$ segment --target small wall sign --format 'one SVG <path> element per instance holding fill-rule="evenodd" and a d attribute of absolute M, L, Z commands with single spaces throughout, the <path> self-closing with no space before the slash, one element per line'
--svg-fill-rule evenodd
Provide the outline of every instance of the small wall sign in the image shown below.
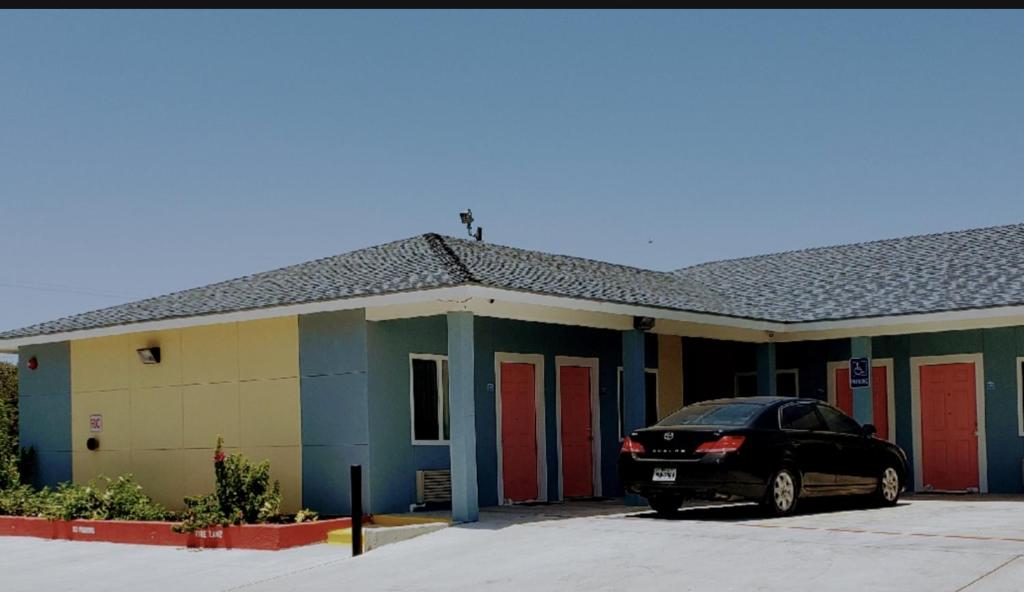
<path fill-rule="evenodd" d="M 869 358 L 863 357 L 859 358 L 850 358 L 850 388 L 861 388 L 870 387 L 870 380 L 871 374 Z"/>
<path fill-rule="evenodd" d="M 89 422 L 90 432 L 97 433 L 102 432 L 103 428 L 103 418 L 101 414 L 94 414 L 89 416 Z"/>

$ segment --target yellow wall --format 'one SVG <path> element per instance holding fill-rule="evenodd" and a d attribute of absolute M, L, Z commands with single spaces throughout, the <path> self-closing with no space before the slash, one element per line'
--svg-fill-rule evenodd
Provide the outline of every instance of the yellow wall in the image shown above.
<path fill-rule="evenodd" d="M 660 419 L 672 413 L 683 405 L 682 339 L 678 336 L 666 335 L 658 335 L 658 391 L 657 396 Z"/>
<path fill-rule="evenodd" d="M 293 512 L 301 506 L 301 444 L 297 316 L 71 341 L 73 480 L 82 483 L 100 474 L 114 476 L 131 471 L 151 497 L 172 508 L 181 508 L 183 497 L 213 491 L 213 451 L 218 433 L 223 436 L 229 452 L 241 452 L 254 461 L 269 459 L 273 478 L 281 482 L 284 511 Z M 101 443 L 99 451 L 87 451 L 86 440 L 90 437 L 89 418 L 94 413 L 103 415 L 103 431 L 97 435 Z M 162 362 L 144 366 L 136 354 L 137 348 L 160 346 Z"/>

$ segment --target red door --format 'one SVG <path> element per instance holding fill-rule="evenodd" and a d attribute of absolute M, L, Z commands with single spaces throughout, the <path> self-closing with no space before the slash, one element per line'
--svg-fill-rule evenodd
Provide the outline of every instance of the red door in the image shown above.
<path fill-rule="evenodd" d="M 872 384 L 873 414 L 872 423 L 876 426 L 878 438 L 887 440 L 891 438 L 888 432 L 888 397 L 887 372 L 885 367 L 872 367 Z M 849 415 L 853 416 L 852 403 L 852 393 L 849 382 L 849 368 L 841 368 L 836 370 L 836 406 Z"/>
<path fill-rule="evenodd" d="M 539 499 L 537 453 L 535 371 L 534 365 L 525 363 L 501 363 L 501 426 L 502 448 L 502 480 L 505 500 L 516 502 Z"/>
<path fill-rule="evenodd" d="M 590 395 L 591 387 L 590 367 L 562 366 L 559 374 L 560 386 L 563 497 L 588 497 L 593 495 L 593 473 L 591 405 Z"/>
<path fill-rule="evenodd" d="M 973 363 L 957 363 L 920 366 L 920 396 L 923 486 L 941 490 L 962 490 L 979 487 L 975 368 Z"/>

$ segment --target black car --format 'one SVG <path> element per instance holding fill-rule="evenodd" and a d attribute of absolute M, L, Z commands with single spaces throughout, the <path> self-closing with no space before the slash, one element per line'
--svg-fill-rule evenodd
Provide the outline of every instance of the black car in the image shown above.
<path fill-rule="evenodd" d="M 874 437 L 874 425 L 862 425 L 832 406 L 818 400 L 787 397 L 746 397 L 706 401 L 686 406 L 650 427 L 634 431 L 624 439 L 619 460 L 619 472 L 626 491 L 643 496 L 659 514 L 674 514 L 685 498 L 714 499 L 733 497 L 757 501 L 776 516 L 794 513 L 799 500 L 806 497 L 858 494 L 873 496 L 882 505 L 896 505 L 907 474 L 907 457 L 899 446 Z"/>

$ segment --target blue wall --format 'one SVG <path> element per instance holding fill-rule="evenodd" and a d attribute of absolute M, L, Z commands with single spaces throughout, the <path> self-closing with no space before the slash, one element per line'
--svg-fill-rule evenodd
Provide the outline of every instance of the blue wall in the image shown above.
<path fill-rule="evenodd" d="M 428 469 L 448 469 L 450 465 L 450 451 L 447 445 L 412 445 L 410 386 L 410 353 L 447 355 L 447 321 L 445 316 L 428 317 L 368 323 L 370 416 L 370 482 L 371 492 L 370 507 L 374 513 L 407 512 L 410 504 L 416 501 L 416 471 Z"/>
<path fill-rule="evenodd" d="M 907 453 L 913 463 L 910 357 L 974 353 L 983 353 L 986 385 L 985 402 L 986 441 L 989 491 L 995 493 L 1023 493 L 1021 461 L 1024 456 L 1024 439 L 1018 435 L 1018 401 L 1020 393 L 1016 375 L 1016 356 L 1024 356 L 1024 327 L 944 332 L 898 336 L 876 337 L 872 342 L 873 358 L 894 358 L 894 388 L 897 423 L 897 442 Z M 911 470 L 909 487 L 913 485 L 913 474 Z"/>
<path fill-rule="evenodd" d="M 621 495 L 622 491 L 618 479 L 616 463 L 620 445 L 618 438 L 617 368 L 621 364 L 622 332 L 478 317 L 475 322 L 476 356 L 476 420 L 479 499 L 481 507 L 497 505 L 497 462 L 495 393 L 487 386 L 495 383 L 494 353 L 498 352 L 543 354 L 545 362 L 544 378 L 548 482 L 548 499 L 558 499 L 557 431 L 555 405 L 555 356 L 599 357 L 599 386 L 602 474 L 603 495 Z M 657 356 L 649 344 L 647 367 L 656 367 Z"/>
<path fill-rule="evenodd" d="M 555 421 L 555 355 L 597 357 L 600 361 L 599 393 L 601 409 L 602 481 L 604 495 L 621 495 L 616 466 L 618 451 L 617 367 L 621 364 L 621 332 L 477 317 L 474 321 L 477 461 L 479 501 L 481 506 L 497 505 L 497 463 L 495 394 L 489 386 L 495 382 L 494 352 L 534 353 L 545 356 L 545 405 L 549 499 L 558 499 L 557 428 Z M 449 448 L 445 446 L 412 445 L 409 373 L 409 355 L 413 353 L 447 355 L 447 320 L 442 316 L 368 323 L 370 423 L 371 504 L 375 513 L 405 511 L 415 500 L 415 471 L 421 469 L 450 468 Z M 656 340 L 648 341 L 648 367 L 656 367 Z"/>
<path fill-rule="evenodd" d="M 304 315 L 299 316 L 299 345 L 303 505 L 328 515 L 347 515 L 350 511 L 350 464 L 362 464 L 365 475 L 369 468 L 369 417 L 367 363 L 367 327 L 364 310 L 355 310 Z M 369 499 L 370 485 L 364 476 L 364 499 Z"/>
<path fill-rule="evenodd" d="M 21 347 L 19 351 L 19 421 L 20 445 L 24 448 L 33 447 L 37 454 L 37 469 L 32 481 L 35 486 L 52 485 L 72 479 L 71 433 L 71 405 L 70 349 L 68 342 Z M 28 360 L 33 357 L 37 359 L 38 367 L 35 371 L 28 368 Z"/>
<path fill-rule="evenodd" d="M 737 372 L 751 372 L 756 370 L 755 344 L 702 338 L 683 338 L 682 345 L 684 393 L 684 403 L 689 404 L 700 401 L 734 396 L 734 377 Z"/>
<path fill-rule="evenodd" d="M 850 356 L 850 339 L 845 339 L 804 342 L 777 343 L 776 369 L 798 369 L 798 391 L 800 396 L 827 400 L 827 362 L 848 360 Z"/>

